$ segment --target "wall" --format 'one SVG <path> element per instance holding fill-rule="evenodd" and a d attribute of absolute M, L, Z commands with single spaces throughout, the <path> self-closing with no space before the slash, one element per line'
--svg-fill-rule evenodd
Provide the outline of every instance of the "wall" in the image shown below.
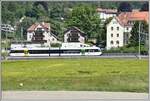
<path fill-rule="evenodd" d="M 107 36 L 106 41 L 107 39 L 106 44 L 106 48 L 107 50 L 113 48 L 114 46 L 114 48 L 118 47 L 122 47 L 123 45 L 123 39 L 124 27 L 119 24 L 115 18 L 113 18 L 111 22 L 107 25 Z M 116 41 L 119 41 L 119 44 L 116 43 Z M 113 30 L 111 30 L 111 27 L 113 27 Z M 119 27 L 119 30 L 117 30 L 117 27 Z M 113 34 L 113 37 L 111 37 L 111 34 Z M 119 34 L 119 37 L 117 37 L 117 34 Z M 111 41 L 113 41 L 113 44 L 111 44 Z"/>

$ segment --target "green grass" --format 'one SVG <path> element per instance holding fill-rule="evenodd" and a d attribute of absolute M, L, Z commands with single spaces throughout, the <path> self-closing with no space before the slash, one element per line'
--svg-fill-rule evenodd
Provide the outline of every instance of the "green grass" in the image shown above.
<path fill-rule="evenodd" d="M 59 59 L 37 60 L 33 60 L 11 61 L 3 61 L 2 64 L 2 89 L 5 90 L 66 90 L 73 91 L 71 90 L 78 91 L 118 91 L 139 92 L 148 92 L 148 60 L 146 59 L 139 60 L 137 59 L 98 59 L 82 58 L 80 59 Z M 23 82 L 23 86 L 18 85 Z"/>

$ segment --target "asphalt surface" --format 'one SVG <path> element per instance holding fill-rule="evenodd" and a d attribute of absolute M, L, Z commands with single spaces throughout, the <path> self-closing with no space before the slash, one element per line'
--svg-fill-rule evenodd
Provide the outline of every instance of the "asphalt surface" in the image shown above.
<path fill-rule="evenodd" d="M 11 99 L 11 100 L 20 99 L 24 100 L 27 99 L 34 99 L 32 100 L 41 99 L 47 99 L 54 100 L 54 99 L 58 100 L 62 100 L 77 99 L 86 100 L 95 99 L 99 100 L 100 99 L 148 99 L 148 94 L 146 93 L 139 93 L 123 92 L 106 92 L 90 91 L 5 91 L 3 92 L 2 93 L 2 97 L 3 101 Z"/>
<path fill-rule="evenodd" d="M 66 58 L 131 58 L 138 59 L 138 56 L 136 55 L 103 55 L 99 56 L 36 56 L 32 57 L 34 56 L 30 57 L 15 57 L 9 56 L 8 55 L 7 60 L 26 60 L 39 59 L 43 59 L 58 58 L 63 58 L 61 59 Z M 141 58 L 147 58 L 147 59 L 150 57 L 146 56 L 142 55 L 144 56 L 141 56 Z M 3 58 L 0 60 L 5 60 Z"/>

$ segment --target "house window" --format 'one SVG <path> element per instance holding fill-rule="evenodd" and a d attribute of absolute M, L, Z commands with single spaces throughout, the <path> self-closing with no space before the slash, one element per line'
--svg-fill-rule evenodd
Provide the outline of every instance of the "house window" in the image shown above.
<path fill-rule="evenodd" d="M 117 27 L 117 30 L 119 30 L 119 27 Z"/>
<path fill-rule="evenodd" d="M 29 35 L 29 38 L 32 38 L 32 35 Z"/>
<path fill-rule="evenodd" d="M 119 45 L 119 41 L 115 41 L 117 42 L 115 43 Z"/>
<path fill-rule="evenodd" d="M 126 30 L 128 31 L 129 28 L 127 26 Z"/>
<path fill-rule="evenodd" d="M 113 44 L 113 41 L 109 42 L 112 44 Z"/>
<path fill-rule="evenodd" d="M 129 34 L 127 33 L 126 35 L 128 39 L 129 35 Z"/>
<path fill-rule="evenodd" d="M 111 27 L 111 30 L 113 30 L 113 27 Z"/>
<path fill-rule="evenodd" d="M 56 39 L 52 38 L 52 42 L 53 41 Z"/>
<path fill-rule="evenodd" d="M 111 34 L 111 37 L 113 37 L 113 34 Z"/>
<path fill-rule="evenodd" d="M 119 34 L 117 34 L 117 37 L 119 37 Z"/>

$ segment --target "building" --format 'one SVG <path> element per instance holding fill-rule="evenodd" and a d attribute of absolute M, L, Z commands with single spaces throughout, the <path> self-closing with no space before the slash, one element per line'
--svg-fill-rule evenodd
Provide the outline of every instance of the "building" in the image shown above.
<path fill-rule="evenodd" d="M 108 18 L 117 16 L 117 12 L 118 14 L 117 9 L 107 9 L 97 8 L 96 11 L 98 12 L 99 16 L 102 21 L 106 21 L 107 18 L 108 20 Z"/>
<path fill-rule="evenodd" d="M 73 27 L 68 28 L 64 33 L 64 41 L 65 43 L 70 42 L 78 42 L 85 43 L 86 38 L 86 34 L 78 28 L 73 26 Z"/>
<path fill-rule="evenodd" d="M 106 48 L 107 50 L 112 48 L 121 47 L 128 44 L 129 43 L 129 39 L 131 35 L 130 33 L 135 22 L 136 21 L 146 21 L 148 24 L 148 14 L 150 13 L 146 12 L 132 11 L 134 12 L 127 12 L 121 13 L 116 17 L 115 17 L 110 21 L 111 22 L 107 24 L 107 37 Z"/>
<path fill-rule="evenodd" d="M 36 23 L 31 26 L 27 29 L 27 41 L 31 41 L 30 42 L 43 44 L 47 46 L 51 46 L 49 45 L 55 43 L 60 43 L 58 40 L 57 36 L 55 36 L 55 35 L 51 33 L 50 24 L 48 23 L 41 22 L 43 23 Z"/>

